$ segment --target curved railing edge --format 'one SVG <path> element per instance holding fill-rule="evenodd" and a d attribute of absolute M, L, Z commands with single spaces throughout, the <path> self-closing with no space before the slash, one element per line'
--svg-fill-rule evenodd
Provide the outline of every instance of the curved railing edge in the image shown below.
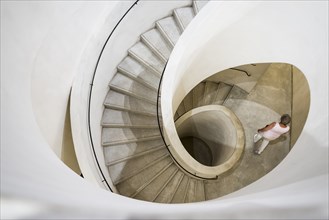
<path fill-rule="evenodd" d="M 92 78 L 90 85 L 90 89 L 88 99 L 88 115 L 87 113 L 88 121 L 87 119 L 88 126 L 88 130 L 90 141 L 91 146 L 94 157 L 98 168 L 102 177 L 102 183 L 103 181 L 112 193 L 113 191 L 113 190 L 110 186 L 110 185 L 106 179 L 104 174 L 99 163 L 94 146 L 91 129 L 90 118 L 91 101 L 93 85 L 96 73 L 98 66 L 99 63 L 105 48 L 109 40 L 116 29 L 123 19 L 129 12 L 139 1 L 140 0 L 136 0 L 131 6 L 120 19 L 114 27 L 106 40 L 102 48 L 96 63 Z"/>
<path fill-rule="evenodd" d="M 186 170 L 176 159 L 172 154 L 169 148 L 170 145 L 167 144 L 162 131 L 160 123 L 159 108 L 159 99 L 161 95 L 160 96 L 161 85 L 165 70 L 169 59 L 168 59 L 165 65 L 160 78 L 157 94 L 157 106 L 156 104 L 157 110 L 156 108 L 157 114 L 157 120 L 160 133 L 162 139 L 171 157 L 175 162 L 183 171 L 196 178 L 206 180 L 214 180 L 218 178 L 218 176 L 211 178 L 202 177 L 190 172 L 191 171 Z"/>

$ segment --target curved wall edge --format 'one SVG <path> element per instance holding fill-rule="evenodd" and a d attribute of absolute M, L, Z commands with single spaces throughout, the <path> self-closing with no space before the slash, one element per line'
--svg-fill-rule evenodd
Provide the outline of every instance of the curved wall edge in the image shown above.
<path fill-rule="evenodd" d="M 249 186 L 227 196 L 229 198 L 233 198 L 242 192 L 259 193 L 261 189 L 268 189 L 268 185 L 275 187 L 281 186 L 302 180 L 306 176 L 310 177 L 328 175 L 328 120 L 328 99 L 324 100 L 319 97 L 328 97 L 328 65 L 327 61 L 328 57 L 328 32 L 327 11 L 328 3 L 292 2 L 246 2 L 242 3 L 236 2 L 210 2 L 189 25 L 179 40 L 168 63 L 162 84 L 166 91 L 162 96 L 161 102 L 164 127 L 167 143 L 174 146 L 180 142 L 173 120 L 173 116 L 179 104 L 187 93 L 200 82 L 213 74 L 232 67 L 250 63 L 267 63 L 274 62 L 291 63 L 304 73 L 309 83 L 311 94 L 311 105 L 308 118 L 303 131 L 292 150 L 288 155 L 273 171 Z M 308 205 L 312 206 L 318 202 L 328 204 L 328 199 L 323 196 L 319 196 Z M 304 162 L 314 165 L 304 170 L 296 165 Z M 318 182 L 324 193 L 328 195 L 328 188 Z M 309 191 L 299 195 L 307 200 Z M 276 197 L 276 195 L 269 193 L 270 197 Z M 282 199 L 286 197 L 281 193 Z M 305 144 L 309 141 L 313 144 Z M 301 192 L 305 191 L 300 187 Z M 275 12 L 280 12 L 280 16 Z M 278 205 L 273 202 L 274 206 Z"/>
<path fill-rule="evenodd" d="M 284 9 L 279 20 L 286 19 L 288 24 L 291 18 L 300 21 L 296 29 L 289 28 L 292 32 L 281 32 L 295 35 L 304 30 L 296 43 L 304 42 L 308 43 L 305 47 L 312 49 L 313 54 L 302 54 L 303 49 L 284 48 L 283 54 L 292 50 L 295 55 L 281 60 L 295 65 L 304 73 L 310 85 L 311 95 L 311 106 L 309 118 L 301 135 L 292 151 L 282 163 L 270 173 L 254 183 L 236 192 L 221 198 L 203 203 L 172 205 L 150 203 L 127 198 L 111 193 L 84 180 L 64 165 L 51 149 L 41 132 L 35 118 L 31 97 L 31 74 L 35 57 L 40 44 L 32 44 L 39 40 L 30 36 L 39 36 L 40 32 L 28 28 L 30 24 L 22 15 L 33 16 L 34 12 L 18 6 L 29 3 L 23 2 L 1 2 L 1 53 L 6 55 L 1 57 L 1 200 L 1 217 L 36 218 L 119 218 L 123 219 L 140 218 L 158 219 L 163 218 L 188 219 L 220 218 L 224 219 L 251 218 L 307 218 L 311 219 L 328 218 L 328 108 L 328 75 L 328 50 L 328 17 L 328 2 L 278 2 L 276 6 L 266 11 L 266 15 L 274 15 Z M 213 4 L 199 14 L 213 16 L 216 2 L 209 2 Z M 184 47 L 180 47 L 176 53 L 177 62 L 188 63 L 182 60 Z M 272 50 L 270 54 L 264 53 L 263 60 L 270 61 L 275 54 Z M 229 5 L 234 3 L 223 2 L 226 7 L 218 11 L 229 11 Z M 193 82 L 188 85 L 183 84 L 184 89 L 193 88 Z M 167 91 L 173 92 L 177 89 L 175 84 Z M 290 36 L 282 35 L 278 40 L 282 41 Z M 58 4 L 55 2 L 38 2 L 42 4 Z M 285 17 L 286 10 L 290 11 L 290 18 Z M 308 62 L 302 62 L 304 56 L 308 56 Z M 192 21 L 191 25 L 199 25 L 203 24 Z M 305 28 L 311 26 L 313 33 Z M 54 19 L 61 15 L 59 10 Z M 227 63 L 229 67 L 237 63 Z M 170 98 L 169 106 L 174 106 Z M 221 66 L 217 71 L 228 67 Z M 290 7 L 300 3 L 299 7 Z M 183 36 L 180 45 L 185 41 Z M 180 91 L 182 98 L 185 92 Z M 40 18 L 47 15 L 39 14 Z M 303 18 L 299 13 L 303 11 Z M 250 56 L 248 62 L 253 61 Z M 201 79 L 194 79 L 196 83 Z M 211 74 L 210 68 L 207 74 Z"/>

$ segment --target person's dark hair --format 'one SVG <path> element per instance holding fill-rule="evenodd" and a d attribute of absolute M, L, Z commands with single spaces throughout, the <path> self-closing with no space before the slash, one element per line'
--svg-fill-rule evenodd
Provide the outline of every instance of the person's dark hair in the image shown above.
<path fill-rule="evenodd" d="M 285 125 L 289 124 L 291 120 L 291 118 L 289 114 L 285 114 L 281 116 L 281 123 Z"/>

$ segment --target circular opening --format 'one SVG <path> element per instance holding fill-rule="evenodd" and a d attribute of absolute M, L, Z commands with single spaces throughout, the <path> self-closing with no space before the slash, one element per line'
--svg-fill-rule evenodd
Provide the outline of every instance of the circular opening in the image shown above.
<path fill-rule="evenodd" d="M 177 132 L 184 147 L 191 156 L 200 163 L 207 166 L 217 166 L 226 162 L 234 153 L 237 143 L 237 129 L 232 120 L 237 120 L 237 118 L 232 119 L 228 113 L 229 110 L 223 106 L 215 109 L 207 108 L 209 106 L 205 106 L 194 109 L 186 114 L 176 122 Z"/>
<path fill-rule="evenodd" d="M 187 136 L 187 137 L 180 138 L 181 141 L 184 147 L 191 156 L 200 163 L 207 166 L 212 166 L 213 160 L 212 152 L 210 148 L 202 139 L 195 137 L 191 136 Z"/>

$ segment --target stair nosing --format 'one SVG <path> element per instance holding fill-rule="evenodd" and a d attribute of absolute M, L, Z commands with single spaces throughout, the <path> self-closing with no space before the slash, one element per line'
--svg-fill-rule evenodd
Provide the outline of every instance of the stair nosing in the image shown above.
<path fill-rule="evenodd" d="M 158 21 L 155 23 L 156 27 L 159 31 L 164 37 L 173 48 L 175 45 L 175 44 L 170 38 L 168 34 L 164 30 L 159 22 Z"/>
<path fill-rule="evenodd" d="M 161 138 L 161 136 L 159 135 L 153 135 L 155 136 L 151 136 L 140 138 L 128 139 L 115 141 L 111 142 L 102 142 L 102 146 L 111 146 L 123 144 L 130 143 L 136 142 L 134 143 L 146 141 L 155 140 L 159 138 Z"/>
<path fill-rule="evenodd" d="M 185 203 L 186 201 L 188 189 L 189 189 L 190 185 L 191 178 L 188 178 L 188 182 L 187 182 L 184 194 L 183 202 Z"/>
<path fill-rule="evenodd" d="M 173 16 L 181 31 L 182 32 L 184 32 L 185 28 L 178 14 L 177 9 L 174 9 L 173 12 Z"/>
<path fill-rule="evenodd" d="M 137 77 L 134 77 L 132 73 L 131 75 L 128 71 L 126 73 L 123 71 L 127 71 L 123 69 L 122 68 L 117 68 L 117 71 L 115 75 L 116 76 L 121 74 L 122 75 L 125 77 L 129 78 L 129 79 L 134 81 L 154 91 L 155 92 L 159 91 L 157 87 L 153 87 L 153 86 L 149 84 Z M 114 86 L 118 87 L 118 85 L 115 85 L 111 83 L 113 81 L 110 81 L 109 86 Z M 121 69 L 121 72 L 120 70 Z"/>
<path fill-rule="evenodd" d="M 157 57 L 161 59 L 162 61 L 167 62 L 167 58 L 161 53 L 161 51 L 156 48 L 144 35 L 141 35 L 141 41 L 144 42 L 145 45 L 153 51 L 153 53 L 157 55 Z"/>
<path fill-rule="evenodd" d="M 235 86 L 234 84 L 233 87 L 232 85 L 229 91 L 225 97 L 224 101 L 223 101 L 222 105 L 225 105 L 230 94 Z"/>
<path fill-rule="evenodd" d="M 137 114 L 148 116 L 154 116 L 156 117 L 157 115 L 158 114 L 150 112 L 142 111 L 138 111 L 127 108 L 126 108 L 123 106 L 113 105 L 115 104 L 104 103 L 105 108 L 111 109 L 124 111 L 131 112 Z M 161 114 L 158 115 L 161 116 Z"/>
<path fill-rule="evenodd" d="M 183 173 L 181 173 L 181 176 L 179 182 L 176 187 L 170 199 L 169 203 L 172 203 L 172 201 L 181 183 L 184 178 L 185 174 Z"/>
<path fill-rule="evenodd" d="M 131 96 L 136 98 L 139 99 L 143 100 L 152 104 L 156 105 L 156 101 L 150 100 L 139 95 L 136 95 L 136 93 L 134 93 L 128 90 L 126 90 L 122 88 L 112 84 L 109 85 L 109 86 L 111 90 L 122 93 L 123 94 Z"/>
<path fill-rule="evenodd" d="M 176 170 L 174 170 L 174 171 L 170 176 L 168 179 L 155 196 L 152 201 L 153 202 L 156 200 L 161 193 L 166 187 L 170 181 L 171 181 L 178 171 L 179 170 L 176 166 Z"/>
<path fill-rule="evenodd" d="M 128 124 L 116 124 L 106 123 L 102 123 L 101 126 L 105 128 L 142 128 L 140 129 L 146 128 L 144 129 L 158 128 L 158 125 L 140 125 L 130 124 L 132 123 Z"/>
<path fill-rule="evenodd" d="M 147 186 L 150 184 L 157 178 L 167 170 L 173 163 L 172 159 L 170 162 L 157 173 L 148 181 L 146 182 L 136 190 L 134 194 L 130 195 L 130 197 L 134 198 L 136 196 Z"/>
<path fill-rule="evenodd" d="M 129 55 L 135 59 L 141 64 L 145 67 L 159 76 L 161 76 L 162 72 L 160 72 L 157 70 L 143 59 L 139 57 L 139 56 L 129 49 L 128 51 Z"/>
<path fill-rule="evenodd" d="M 159 88 L 155 87 L 148 83 L 144 80 L 142 78 L 138 78 L 136 75 L 131 72 L 127 70 L 122 67 L 117 66 L 119 67 L 117 67 L 117 72 L 122 74 L 129 78 L 138 82 L 149 88 L 154 90 L 157 91 L 158 89 Z M 150 74 L 152 74 L 158 77 L 159 76 L 152 73 Z"/>
<path fill-rule="evenodd" d="M 122 177 L 119 179 L 115 181 L 114 180 L 114 185 L 118 185 L 119 184 L 136 175 L 137 175 L 146 169 L 155 164 L 161 161 L 170 155 L 167 153 L 165 153 L 165 154 L 156 159 L 152 162 L 145 166 L 141 169 L 135 172 L 133 172 L 126 176 Z"/>
<path fill-rule="evenodd" d="M 109 162 L 106 163 L 106 166 L 112 166 L 119 163 L 129 160 L 137 158 L 147 154 L 152 153 L 159 150 L 163 149 L 166 147 L 163 145 L 158 145 L 160 146 L 152 147 L 151 149 L 141 152 L 137 154 L 134 154 L 124 158 Z"/>

